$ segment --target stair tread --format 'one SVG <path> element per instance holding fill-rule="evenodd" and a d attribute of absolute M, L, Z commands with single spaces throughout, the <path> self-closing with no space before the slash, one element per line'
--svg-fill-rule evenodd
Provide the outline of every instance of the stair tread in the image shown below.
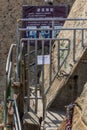
<path fill-rule="evenodd" d="M 63 111 L 47 111 L 46 113 L 45 126 L 46 130 L 50 129 L 48 130 L 52 129 L 50 130 L 54 129 L 57 129 L 61 122 L 64 120 L 65 116 L 65 112 Z"/>
<path fill-rule="evenodd" d="M 27 112 L 29 113 L 25 113 L 24 118 L 24 123 L 33 124 L 39 125 L 39 117 L 33 112 Z"/>

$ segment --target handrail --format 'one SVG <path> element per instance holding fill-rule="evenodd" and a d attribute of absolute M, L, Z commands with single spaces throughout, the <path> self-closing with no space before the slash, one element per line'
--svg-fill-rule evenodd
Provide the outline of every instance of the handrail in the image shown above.
<path fill-rule="evenodd" d="M 26 18 L 18 19 L 17 22 L 24 21 L 50 21 L 48 20 L 55 21 L 74 21 L 74 20 L 78 21 L 87 20 L 87 18 L 65 18 L 59 17 L 61 18 Z"/>
<path fill-rule="evenodd" d="M 8 55 L 6 65 L 6 74 L 8 74 L 9 64 L 11 60 L 12 62 L 12 56 L 11 58 L 12 54 L 13 47 L 16 47 L 16 44 L 11 44 L 11 45 Z"/>
<path fill-rule="evenodd" d="M 38 41 L 42 41 L 43 40 L 45 41 L 56 40 L 54 41 L 59 40 L 70 40 L 67 38 L 42 38 L 38 39 L 40 38 L 35 38 L 34 41 L 37 40 Z M 27 40 L 31 41 L 34 39 L 32 38 L 21 38 L 20 40 L 20 44 L 22 41 L 29 41 Z M 23 43 L 26 44 L 25 42 Z"/>
<path fill-rule="evenodd" d="M 23 28 L 19 28 L 19 31 L 29 31 L 27 30 L 32 31 L 40 31 L 44 30 L 42 31 L 46 30 L 50 31 L 55 30 L 61 30 L 59 31 L 64 30 L 72 30 L 70 31 L 75 30 L 87 30 L 87 26 L 86 28 L 77 27 L 75 28 L 71 27 L 73 28 L 63 28 L 55 29 L 57 28 L 53 29 L 52 27 L 47 29 L 46 28 L 42 29 L 44 28 L 40 28 L 34 29 L 35 28 L 31 29 Z M 35 39 L 37 39 L 36 37 Z M 47 39 L 48 39 L 48 38 L 47 37 Z"/>
<path fill-rule="evenodd" d="M 14 120 L 15 118 L 14 122 L 16 126 L 16 130 L 22 130 L 21 125 L 20 117 L 19 116 L 17 104 L 16 100 L 14 100 Z M 15 123 L 15 121 L 16 121 L 16 122 Z"/>
<path fill-rule="evenodd" d="M 7 100 L 8 102 L 7 96 L 9 95 L 7 95 L 9 84 L 10 86 L 12 71 L 12 69 L 13 65 L 12 67 L 13 63 L 13 50 L 15 46 L 16 48 L 16 44 L 12 44 L 9 51 L 6 64 L 6 88 L 5 95 L 5 99 L 4 104 L 5 102 L 4 107 L 4 120 L 5 126 L 6 128 L 7 120 Z M 18 130 L 22 130 L 21 125 L 20 119 L 17 106 L 16 100 L 12 100 L 14 103 L 14 119 L 15 129 Z M 18 60 L 18 64 L 17 65 L 21 64 L 20 63 L 21 57 L 22 55 L 23 45 L 22 43 L 20 54 L 19 52 Z"/>
<path fill-rule="evenodd" d="M 4 122 L 6 127 L 7 117 L 7 96 L 8 88 L 10 84 L 11 80 L 10 77 L 11 79 L 12 65 L 12 60 L 13 52 L 13 48 L 16 47 L 16 44 L 11 44 L 11 45 L 8 55 L 6 65 L 6 89 L 5 93 L 4 106 Z"/>
<path fill-rule="evenodd" d="M 17 121 L 15 113 L 14 115 L 14 119 L 15 129 L 18 130 Z"/>

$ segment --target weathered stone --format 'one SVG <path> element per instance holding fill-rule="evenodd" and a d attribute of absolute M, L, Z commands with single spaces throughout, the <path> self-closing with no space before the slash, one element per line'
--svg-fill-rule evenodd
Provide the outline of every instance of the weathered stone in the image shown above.
<path fill-rule="evenodd" d="M 80 130 L 78 129 L 82 130 L 86 130 L 87 128 L 87 102 L 86 104 L 87 100 L 87 83 L 86 83 L 83 88 L 83 90 L 80 96 L 75 102 L 76 104 L 74 109 L 73 118 L 72 125 L 72 129 L 76 130 Z M 58 129 L 59 130 L 65 130 L 66 123 L 67 122 L 63 121 Z"/>
<path fill-rule="evenodd" d="M 70 86 L 71 85 L 67 85 L 67 82 L 70 77 L 72 78 L 76 75 L 78 75 L 78 79 L 77 86 L 75 82 L 72 82 L 72 84 L 70 92 L 65 93 L 66 95 L 67 96 L 63 96 L 63 92 L 61 97 L 68 98 L 67 95 L 67 93 L 70 98 L 69 99 L 70 101 L 71 96 L 70 96 L 73 90 L 72 90 L 75 86 L 77 87 L 80 86 L 77 93 L 79 96 L 80 92 L 81 94 L 82 88 L 87 79 L 86 76 L 86 71 L 85 71 L 87 68 L 85 64 L 80 63 L 81 60 L 84 54 L 85 52 L 86 54 L 86 50 L 81 47 L 81 32 L 79 31 L 76 32 L 76 47 L 75 58 L 77 62 L 74 63 L 72 56 L 73 56 L 73 31 L 67 31 L 61 30 L 58 36 L 60 38 L 65 38 L 70 39 L 70 52 L 68 57 L 66 61 L 66 67 L 62 66 L 61 70 L 64 71 L 68 76 L 69 74 L 68 78 L 67 76 L 60 77 L 56 77 L 54 81 L 48 94 L 47 95 L 47 105 L 50 105 L 51 103 L 55 98 L 56 102 L 56 105 L 59 101 L 58 102 L 58 98 L 56 98 L 58 92 L 59 95 L 62 88 L 63 90 L 62 86 L 66 86 L 66 88 L 63 88 L 67 90 L 68 86 Z M 78 0 L 76 0 L 75 3 L 74 3 L 69 15 L 68 18 L 86 18 L 86 5 L 85 1 L 82 2 Z M 85 28 L 87 24 L 87 21 L 66 21 L 63 27 L 66 28 L 76 28 L 74 27 L 81 28 Z M 58 64 L 57 57 L 57 53 L 58 43 L 56 40 L 53 46 L 53 50 L 52 54 L 53 58 L 52 63 L 54 67 L 55 71 L 54 69 L 55 73 L 57 70 L 57 62 Z M 45 87 L 47 88 L 49 85 L 49 65 L 46 65 L 45 68 Z M 66 46 L 66 42 L 61 43 L 64 47 Z M 86 38 L 85 39 L 85 46 L 87 46 L 86 40 L 87 40 Z M 71 68 L 70 64 L 74 65 Z M 85 32 L 85 37 L 86 37 L 87 37 L 87 35 Z M 78 64 L 79 63 L 81 64 Z M 77 68 L 79 69 L 76 69 Z M 68 90 L 69 92 L 69 89 Z"/>

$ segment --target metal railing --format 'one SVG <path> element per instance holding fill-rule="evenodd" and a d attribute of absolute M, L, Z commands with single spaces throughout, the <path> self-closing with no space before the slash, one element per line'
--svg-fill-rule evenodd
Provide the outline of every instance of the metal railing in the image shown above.
<path fill-rule="evenodd" d="M 29 54 L 32 52 L 35 52 L 34 58 L 35 58 L 34 64 L 35 70 L 34 68 L 35 74 L 35 84 L 35 101 L 36 103 L 35 110 L 37 113 L 37 108 L 38 102 L 37 100 L 39 99 L 37 95 L 37 69 L 38 71 L 37 59 L 36 61 L 38 54 L 38 43 L 41 42 L 40 45 L 42 49 L 41 50 L 41 54 L 43 58 L 45 54 L 44 52 L 45 48 L 45 42 L 48 41 L 49 51 L 50 58 L 49 73 L 49 84 L 46 90 L 44 87 L 44 81 L 45 83 L 44 74 L 44 62 L 43 60 L 42 71 L 42 84 L 43 88 L 41 88 L 43 92 L 42 97 L 43 101 L 43 105 L 45 106 L 44 101 L 46 95 L 49 91 L 51 87 L 53 82 L 61 69 L 64 65 L 70 53 L 71 49 L 71 44 L 72 46 L 72 57 L 71 57 L 74 64 L 76 61 L 76 43 L 77 45 L 76 36 L 78 31 L 81 31 L 80 42 L 82 48 L 84 49 L 85 45 L 85 34 L 87 30 L 87 28 L 83 27 L 71 27 L 65 28 L 67 27 L 57 28 L 58 29 L 55 28 L 57 20 L 58 21 L 71 21 L 69 22 L 76 21 L 87 21 L 87 19 L 85 18 L 37 18 L 31 18 L 29 19 L 19 19 L 17 25 L 17 36 L 19 35 L 19 32 L 27 33 L 25 32 L 30 31 L 36 31 L 38 32 L 47 30 L 52 32 L 52 36 L 49 38 L 39 38 L 41 37 L 33 38 L 22 38 L 20 39 L 17 37 L 17 47 L 21 46 L 21 44 L 24 40 L 24 47 L 27 46 L 27 49 L 25 54 L 28 58 L 28 65 L 26 69 L 25 70 L 27 69 L 27 73 L 26 78 L 27 76 L 26 83 L 27 81 L 27 86 L 31 86 L 30 82 L 32 82 L 29 80 L 31 76 L 30 71 L 30 63 L 31 65 L 30 59 L 31 55 Z M 51 22 L 51 26 L 49 28 L 45 28 L 43 29 L 39 27 L 34 29 L 35 28 L 30 29 L 26 27 L 26 28 L 21 27 L 20 24 L 22 22 L 26 22 L 28 23 L 30 21 L 37 21 L 37 23 L 41 21 L 49 21 Z M 57 70 L 56 68 L 55 73 L 51 70 L 53 69 L 52 62 L 52 56 L 53 42 L 54 42 L 57 41 L 58 46 L 57 53 L 57 57 L 56 55 L 57 61 Z M 66 33 L 68 31 L 72 32 L 72 37 L 70 38 L 66 36 L 66 38 L 64 38 L 59 36 L 58 35 L 56 39 L 53 35 L 54 30 L 55 31 L 64 31 Z M 30 95 L 27 95 L 28 106 L 29 106 L 30 103 L 29 103 L 31 99 Z M 61 47 L 61 42 L 67 42 L 67 46 Z M 33 41 L 34 50 L 32 51 L 30 49 L 32 45 L 31 44 L 30 45 L 31 41 Z M 29 92 L 26 94 L 30 94 L 30 88 L 28 88 L 27 92 Z M 63 52 L 67 51 L 66 52 L 66 53 Z M 65 58 L 64 56 L 65 54 Z"/>
<path fill-rule="evenodd" d="M 10 81 L 12 68 L 13 56 L 13 48 L 16 47 L 16 44 L 12 44 L 9 51 L 6 64 L 6 75 L 7 79 L 6 77 L 7 82 L 5 83 L 7 83 L 6 85 L 7 87 Z"/>
<path fill-rule="evenodd" d="M 15 52 L 14 54 L 14 49 L 16 49 L 16 44 L 12 44 L 9 51 L 6 64 L 6 85 L 5 94 L 4 109 L 4 117 L 5 129 L 7 126 L 7 116 L 8 110 L 7 105 L 9 102 L 10 100 L 14 105 L 13 104 L 14 108 L 14 119 L 13 123 L 15 124 L 15 130 L 21 130 L 22 129 L 21 126 L 20 118 L 17 105 L 16 100 L 13 99 L 13 95 L 14 93 L 10 90 L 9 94 L 8 96 L 9 86 L 11 90 L 12 89 L 11 86 L 12 79 L 15 72 L 14 71 L 14 64 L 16 61 L 14 60 L 17 60 L 13 58 L 16 56 L 13 56 L 17 54 Z M 21 57 L 21 53 L 20 53 L 18 58 L 19 60 L 18 61 L 18 65 L 19 65 Z M 14 129 L 13 125 L 12 128 L 13 129 Z"/>
<path fill-rule="evenodd" d="M 76 49 L 75 51 L 76 47 L 76 37 L 77 31 L 81 31 L 82 42 L 81 42 L 83 49 L 85 45 L 84 46 L 84 41 L 85 31 L 87 31 L 87 28 L 85 27 L 69 27 L 65 28 L 67 27 L 57 28 L 58 29 L 54 28 L 57 24 L 56 22 L 66 21 L 70 21 L 70 22 L 74 21 L 78 22 L 79 21 L 84 21 L 82 22 L 87 21 L 87 18 L 37 18 L 39 19 L 35 18 L 25 18 L 23 19 L 19 19 L 17 24 L 17 37 L 18 35 L 19 32 L 33 31 L 37 31 L 38 32 L 48 30 L 49 31 L 53 31 L 51 32 L 56 31 L 65 31 L 66 34 L 66 31 L 73 31 L 73 61 L 75 61 L 75 55 Z M 32 30 L 30 27 L 30 29 L 26 27 L 27 28 L 23 27 L 18 26 L 20 25 L 20 22 L 27 22 L 31 21 L 29 22 L 33 21 L 37 21 L 37 23 L 40 22 L 45 21 L 43 22 L 48 21 L 52 22 L 51 23 L 51 27 L 47 28 L 39 28 L 41 27 L 36 28 L 32 28 Z M 18 36 L 17 39 L 17 44 L 19 44 L 19 41 Z M 54 38 L 53 35 L 49 38 Z M 34 41 L 36 39 L 37 41 L 37 38 L 34 38 Z"/>
<path fill-rule="evenodd" d="M 14 118 L 15 130 L 22 130 L 21 126 L 20 115 L 19 117 L 18 107 L 15 99 L 14 101 Z"/>
<path fill-rule="evenodd" d="M 7 110 L 8 94 L 8 89 L 11 85 L 12 72 L 13 66 L 13 48 L 16 47 L 16 64 L 17 62 L 16 69 L 16 81 L 20 81 L 21 79 L 21 61 L 24 60 L 25 68 L 25 82 L 27 89 L 27 104 L 28 112 L 30 109 L 30 102 L 33 98 L 34 99 L 35 105 L 35 113 L 37 113 L 38 109 L 38 100 L 41 99 L 42 99 L 43 103 L 43 118 L 45 118 L 46 100 L 46 95 L 49 91 L 51 87 L 53 82 L 58 75 L 61 69 L 64 65 L 66 61 L 69 56 L 71 49 L 71 45 L 72 47 L 72 57 L 71 57 L 74 64 L 76 61 L 76 47 L 77 43 L 76 39 L 77 31 L 81 31 L 80 43 L 82 48 L 84 49 L 85 45 L 85 40 L 84 42 L 85 36 L 85 34 L 87 30 L 87 28 L 78 28 L 80 27 L 72 28 L 62 28 L 56 29 L 54 28 L 56 21 L 86 21 L 87 19 L 79 19 L 81 18 L 75 19 L 58 18 L 42 18 L 38 19 L 34 18 L 36 19 L 19 19 L 18 23 L 17 24 L 17 44 L 13 44 L 11 45 L 7 59 L 6 68 L 6 84 L 5 101 L 4 120 L 6 127 L 7 119 Z M 40 28 L 40 27 L 36 29 L 29 29 L 18 26 L 20 21 L 24 22 L 25 21 L 51 21 L 52 25 L 50 28 L 44 29 Z M 52 32 L 52 36 L 49 38 L 39 38 L 41 37 L 33 38 L 21 38 L 20 40 L 19 36 L 18 38 L 20 30 L 22 32 L 31 31 L 29 30 L 34 31 L 34 30 L 39 32 L 47 30 Z M 45 52 L 46 46 L 45 44 L 47 41 L 48 51 L 47 55 L 49 55 L 49 72 L 48 76 L 49 78 L 49 82 L 47 88 L 45 88 L 45 81 L 44 76 L 45 78 L 45 72 L 44 70 L 45 66 L 44 55 L 46 55 Z M 21 125 L 17 104 L 15 99 L 14 102 L 14 117 L 15 129 L 18 130 L 22 130 Z M 40 67 L 41 67 L 42 74 L 41 81 L 41 88 L 39 88 L 42 92 L 41 96 L 38 96 L 38 83 L 37 78 L 39 65 L 37 60 L 38 56 L 42 56 L 42 63 Z M 56 39 L 53 35 L 53 31 L 66 31 L 71 31 L 73 35 L 72 34 L 72 38 L 70 38 L 66 36 L 66 38 L 62 38 L 58 36 Z M 57 51 L 56 55 L 57 67 L 53 66 L 53 61 L 54 56 L 52 54 L 53 50 L 53 46 L 55 41 L 57 42 Z M 31 97 L 31 86 L 34 86 L 34 92 L 33 97 Z M 31 80 L 32 76 L 31 71 L 33 65 L 33 76 L 34 80 L 33 81 Z M 33 41 L 33 50 L 31 49 L 32 43 Z M 41 51 L 38 48 L 39 44 L 40 45 Z M 53 67 L 55 68 L 55 71 L 53 71 Z M 63 46 L 62 45 L 64 44 L 63 43 L 67 45 Z M 32 57 L 33 54 L 34 58 L 34 60 Z M 23 50 L 25 47 L 25 51 Z M 33 63 L 32 60 L 30 60 L 33 59 Z"/>
<path fill-rule="evenodd" d="M 13 50 L 15 46 L 16 48 L 16 44 L 12 44 L 9 51 L 6 64 L 6 84 L 5 95 L 5 99 L 4 103 L 5 101 L 4 105 L 5 103 L 4 109 L 5 107 L 4 112 L 4 119 L 5 125 L 6 127 L 7 117 L 7 106 L 8 98 L 10 97 L 7 97 L 11 95 L 8 95 L 9 87 L 11 87 L 11 79 L 12 75 L 13 63 Z M 10 93 L 9 92 L 9 94 L 10 94 Z"/>
<path fill-rule="evenodd" d="M 49 46 L 49 50 L 48 55 L 50 55 L 50 59 L 49 74 L 50 80 L 49 85 L 49 89 L 51 85 L 56 76 L 56 74 L 57 76 L 60 69 L 63 65 L 66 60 L 68 55 L 69 55 L 70 47 L 70 40 L 68 39 L 58 38 L 54 38 L 42 39 L 44 38 L 40 39 L 38 38 L 34 40 L 33 40 L 35 44 L 34 45 L 35 50 L 33 51 L 31 49 L 31 45 L 32 37 L 31 39 L 29 38 L 24 38 L 20 39 L 20 48 L 23 42 L 24 44 L 24 48 L 26 44 L 27 41 L 27 50 L 25 54 L 25 58 L 27 55 L 27 59 L 25 60 L 29 61 L 27 63 L 27 71 L 25 67 L 25 69 L 27 74 L 26 75 L 27 79 L 26 80 L 27 84 L 24 86 L 27 86 L 27 107 L 29 110 L 30 106 L 30 100 L 34 99 L 35 101 L 35 111 L 37 114 L 38 108 L 38 100 L 41 99 L 42 99 L 43 103 L 43 107 L 45 105 L 44 96 L 45 96 L 44 91 L 45 93 L 44 82 L 44 66 L 45 64 L 43 60 L 42 69 L 42 96 L 41 94 L 42 98 L 37 95 L 38 88 L 37 84 L 38 84 L 37 82 L 38 64 L 37 62 L 38 52 L 39 51 L 37 45 L 38 47 L 38 42 L 41 42 L 40 45 L 42 49 L 41 48 L 40 56 L 41 54 L 43 58 L 45 53 L 44 51 L 45 47 L 45 42 L 47 41 Z M 58 57 L 57 55 L 58 61 L 58 69 L 54 75 L 52 77 L 51 69 L 52 71 L 52 65 L 51 67 L 52 59 L 51 55 L 52 51 L 52 45 L 55 40 L 58 42 Z M 31 68 L 31 62 L 30 60 L 32 52 L 33 52 L 35 53 L 33 58 L 35 58 L 34 63 L 35 71 L 34 69 L 35 73 L 35 74 L 33 78 L 34 79 L 35 95 L 33 97 L 32 99 L 30 92 L 31 94 L 31 83 L 30 85 L 31 81 L 29 80 L 31 76 L 30 72 Z M 60 62 L 60 58 L 61 56 L 60 51 L 67 51 L 63 61 Z M 66 48 L 62 47 L 64 48 L 61 48 L 60 41 L 64 41 L 62 42 L 66 41 L 67 42 L 67 46 Z M 43 116 L 44 118 L 44 114 L 43 112 Z M 44 107 L 43 108 L 44 110 Z"/>

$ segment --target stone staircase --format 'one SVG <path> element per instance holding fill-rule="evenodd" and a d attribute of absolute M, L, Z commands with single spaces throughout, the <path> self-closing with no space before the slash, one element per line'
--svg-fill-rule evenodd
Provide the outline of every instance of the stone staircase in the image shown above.
<path fill-rule="evenodd" d="M 63 111 L 47 111 L 46 114 L 45 125 L 45 129 L 48 130 L 57 130 L 60 125 L 60 123 L 64 120 L 65 116 L 65 112 Z"/>

